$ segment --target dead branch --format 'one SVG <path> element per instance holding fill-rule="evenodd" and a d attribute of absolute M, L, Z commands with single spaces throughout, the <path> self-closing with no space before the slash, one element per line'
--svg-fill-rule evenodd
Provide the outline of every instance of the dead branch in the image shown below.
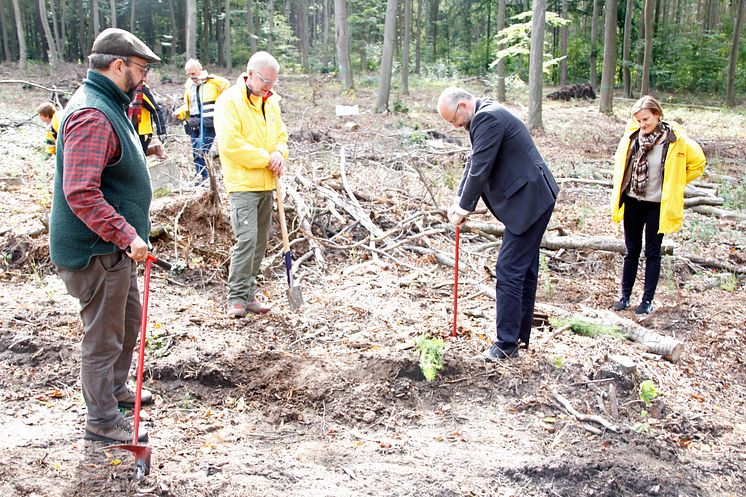
<path fill-rule="evenodd" d="M 746 220 L 746 214 L 734 211 L 730 211 L 711 206 L 712 205 L 697 205 L 691 208 L 691 210 L 698 213 L 724 219 L 729 219 Z"/>
<path fill-rule="evenodd" d="M 49 88 L 42 85 L 36 83 L 23 80 L 0 80 L 0 84 L 21 84 L 30 86 L 54 93 L 59 93 L 67 95 L 71 95 L 74 93 L 71 91 L 65 90 L 58 88 Z"/>
<path fill-rule="evenodd" d="M 689 208 L 702 205 L 715 206 L 720 206 L 724 204 L 724 199 L 719 197 L 708 197 L 710 196 L 703 197 L 699 196 L 697 197 L 693 197 L 685 198 L 684 202 L 684 206 Z"/>
<path fill-rule="evenodd" d="M 678 257 L 684 261 L 693 263 L 705 267 L 713 268 L 722 270 L 737 274 L 746 274 L 746 266 L 741 266 L 717 260 L 694 255 L 687 255 L 683 254 Z"/>
<path fill-rule="evenodd" d="M 600 425 L 610 431 L 617 433 L 620 431 L 618 426 L 613 424 L 600 416 L 594 415 L 588 415 L 582 414 L 573 408 L 573 407 L 569 400 L 564 397 L 557 392 L 553 390 L 551 392 L 553 396 L 565 409 L 568 413 L 575 417 L 578 421 L 595 423 Z"/>

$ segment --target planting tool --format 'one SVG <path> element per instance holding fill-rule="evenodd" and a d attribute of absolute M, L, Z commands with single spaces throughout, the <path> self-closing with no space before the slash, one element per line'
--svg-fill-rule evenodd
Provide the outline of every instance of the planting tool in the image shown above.
<path fill-rule="evenodd" d="M 284 257 L 288 287 L 287 293 L 290 310 L 294 311 L 302 306 L 303 300 L 300 286 L 295 284 L 292 272 L 292 254 L 290 251 L 286 220 L 284 211 L 282 189 L 280 177 L 275 177 L 276 190 L 277 194 L 278 214 L 279 222 L 281 230 L 283 245 Z"/>
<path fill-rule="evenodd" d="M 455 230 L 455 253 L 454 276 L 454 289 L 453 330 L 451 334 L 452 338 L 457 336 L 457 319 L 458 297 L 458 281 L 459 265 L 459 261 L 460 227 L 456 225 Z"/>
<path fill-rule="evenodd" d="M 135 458 L 135 479 L 140 480 L 149 474 L 152 448 L 138 444 L 143 375 L 145 345 L 146 347 L 146 332 L 149 289 L 151 268 L 154 263 L 167 270 L 171 270 L 171 265 L 167 262 L 159 259 L 150 253 L 148 253 L 145 263 L 143 296 L 141 321 L 139 338 L 140 342 L 138 357 L 136 389 L 135 393 L 134 416 L 133 439 L 132 444 L 124 444 L 114 445 L 107 447 L 130 451 Z"/>

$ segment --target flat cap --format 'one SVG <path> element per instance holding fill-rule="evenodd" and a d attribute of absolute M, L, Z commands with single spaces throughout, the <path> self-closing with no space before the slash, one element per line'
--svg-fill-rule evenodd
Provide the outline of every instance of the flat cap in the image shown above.
<path fill-rule="evenodd" d="M 150 63 L 159 62 L 161 59 L 137 37 L 128 31 L 116 28 L 107 28 L 98 35 L 93 44 L 91 54 L 106 54 L 124 56 L 136 56 L 145 60 Z"/>

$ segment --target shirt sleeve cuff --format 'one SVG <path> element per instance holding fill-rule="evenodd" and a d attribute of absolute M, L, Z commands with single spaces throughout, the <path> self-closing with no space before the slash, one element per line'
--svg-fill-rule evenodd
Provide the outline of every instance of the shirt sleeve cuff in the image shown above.
<path fill-rule="evenodd" d="M 111 241 L 118 247 L 122 250 L 126 250 L 127 247 L 131 245 L 132 241 L 138 236 L 136 230 L 131 225 L 127 224 L 122 229 L 117 232 Z"/>

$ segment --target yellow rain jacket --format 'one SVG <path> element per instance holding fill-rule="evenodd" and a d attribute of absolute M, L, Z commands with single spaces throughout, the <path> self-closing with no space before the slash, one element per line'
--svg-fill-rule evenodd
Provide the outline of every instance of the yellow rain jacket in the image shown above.
<path fill-rule="evenodd" d="M 46 150 L 49 155 L 53 157 L 56 153 L 56 141 L 60 124 L 59 120 L 59 116 L 60 112 L 55 112 L 52 117 L 50 124 L 47 125 L 46 130 L 45 140 Z"/>
<path fill-rule="evenodd" d="M 216 104 L 215 117 L 214 121 L 226 192 L 253 191 L 267 191 L 275 189 L 274 176 L 268 166 L 271 152 L 279 151 L 286 160 L 288 156 L 287 135 L 286 128 L 281 118 L 278 95 L 272 94 L 265 100 L 250 93 L 245 84 L 246 76 L 244 73 L 237 83 L 221 94 Z"/>
<path fill-rule="evenodd" d="M 666 234 L 674 233 L 680 229 L 683 223 L 684 207 L 684 191 L 687 184 L 697 178 L 703 173 L 706 161 L 704 153 L 698 143 L 688 137 L 684 131 L 676 122 L 670 123 L 674 136 L 669 138 L 669 144 L 664 164 L 659 225 L 659 233 Z M 639 126 L 634 117 L 628 124 L 627 129 L 618 146 L 615 156 L 613 187 L 611 198 L 612 215 L 614 222 L 620 222 L 624 216 L 624 206 L 621 201 L 622 187 L 625 177 L 629 160 L 629 153 L 631 145 L 637 137 L 639 130 Z"/>
<path fill-rule="evenodd" d="M 199 110 L 200 104 L 204 113 L 203 119 L 206 127 L 213 126 L 214 105 L 220 94 L 230 86 L 230 82 L 226 78 L 210 74 L 204 82 L 197 86 L 197 92 L 193 91 L 194 84 L 190 77 L 185 82 L 184 104 L 175 111 L 177 119 L 182 120 L 199 116 Z M 198 94 L 199 102 L 192 100 L 192 94 Z"/>

